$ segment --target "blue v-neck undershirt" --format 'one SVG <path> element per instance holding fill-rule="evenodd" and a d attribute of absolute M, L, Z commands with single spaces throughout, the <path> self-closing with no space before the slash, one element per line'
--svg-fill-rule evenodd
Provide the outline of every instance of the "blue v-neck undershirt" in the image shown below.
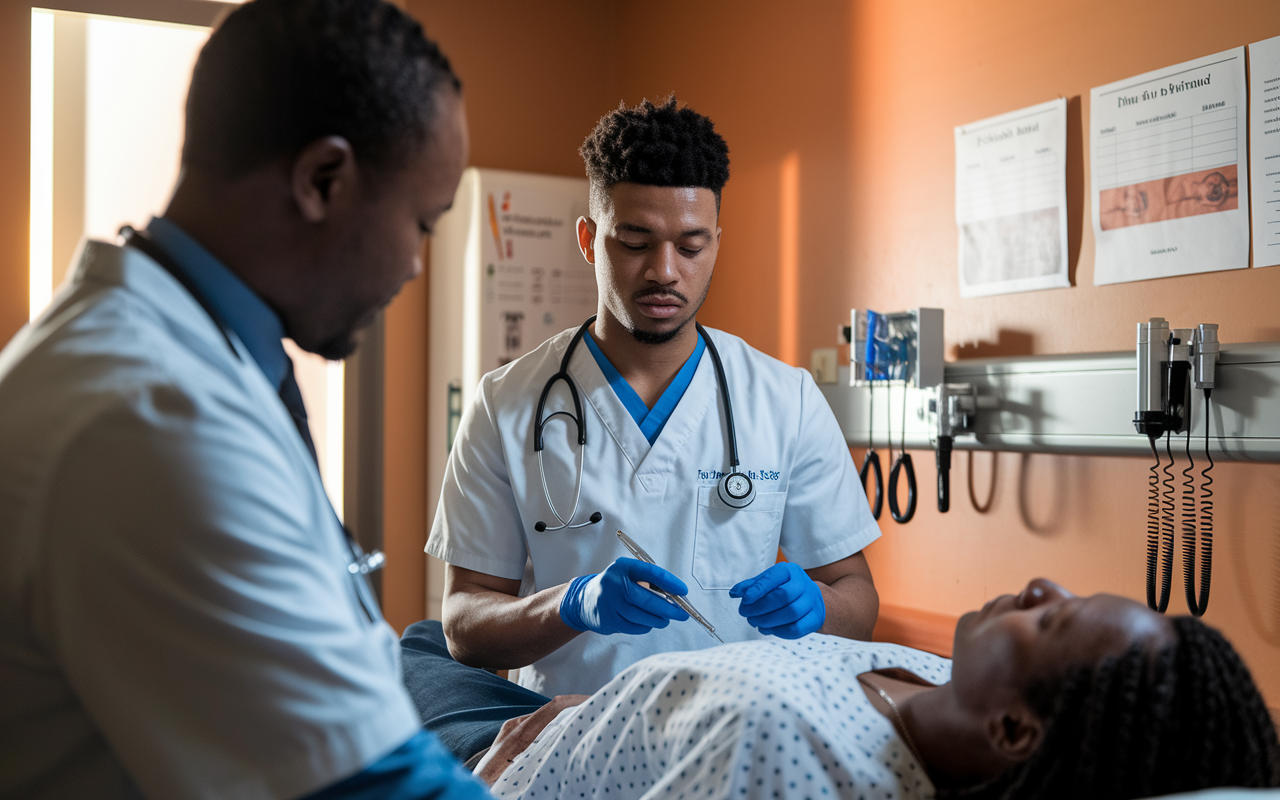
<path fill-rule="evenodd" d="M 695 350 L 651 409 L 646 405 L 599 348 L 589 330 L 583 339 L 619 400 L 630 414 L 651 445 L 655 442 L 692 380 L 705 348 L 704 340 L 699 333 Z"/>

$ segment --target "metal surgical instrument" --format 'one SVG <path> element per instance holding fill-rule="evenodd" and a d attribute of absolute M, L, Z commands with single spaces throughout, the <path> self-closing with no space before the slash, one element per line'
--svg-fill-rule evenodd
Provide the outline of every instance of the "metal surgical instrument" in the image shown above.
<path fill-rule="evenodd" d="M 707 630 L 710 635 L 723 645 L 723 641 L 715 632 L 715 628 L 685 599 L 656 587 L 649 586 L 650 591 L 655 592 L 682 609 Z M 637 559 L 652 565 L 659 566 L 650 555 L 621 530 L 617 530 L 617 536 L 621 542 Z"/>

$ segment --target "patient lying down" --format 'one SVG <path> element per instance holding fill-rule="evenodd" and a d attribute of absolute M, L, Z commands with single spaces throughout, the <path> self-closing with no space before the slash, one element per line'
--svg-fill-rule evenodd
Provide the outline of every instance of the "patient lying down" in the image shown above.
<path fill-rule="evenodd" d="M 1191 617 L 1165 617 L 1115 595 L 1076 597 L 1055 584 L 1037 578 L 1016 595 L 1001 596 L 959 619 L 952 661 L 897 645 L 863 643 L 816 634 L 794 642 L 773 639 L 650 657 L 626 670 L 591 697 L 558 698 L 535 714 L 508 722 L 477 770 L 500 798 L 925 798 L 939 796 L 1067 798 L 1136 798 L 1217 786 L 1280 786 L 1280 746 L 1268 712 L 1244 664 L 1220 634 Z"/>

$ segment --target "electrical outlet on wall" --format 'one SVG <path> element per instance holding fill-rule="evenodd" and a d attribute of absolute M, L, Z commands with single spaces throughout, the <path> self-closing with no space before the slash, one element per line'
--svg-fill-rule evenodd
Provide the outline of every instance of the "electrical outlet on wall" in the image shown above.
<path fill-rule="evenodd" d="M 838 348 L 815 348 L 811 354 L 811 372 L 816 383 L 823 384 L 837 383 Z"/>

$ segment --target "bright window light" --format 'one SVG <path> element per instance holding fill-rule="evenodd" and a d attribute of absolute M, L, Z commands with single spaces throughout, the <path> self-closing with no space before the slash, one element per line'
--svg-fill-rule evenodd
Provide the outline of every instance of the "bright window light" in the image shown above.
<path fill-rule="evenodd" d="M 87 20 L 85 143 L 85 237 L 111 241 L 122 223 L 143 227 L 151 216 L 163 212 L 178 175 L 186 93 L 196 58 L 210 32 L 206 28 L 112 18 L 94 17 Z"/>
<path fill-rule="evenodd" d="M 340 519 L 344 518 L 343 494 L 344 490 L 344 405 L 345 371 L 343 361 L 325 363 L 326 381 L 326 456 L 324 460 L 325 468 L 322 478 L 332 504 Z"/>
<path fill-rule="evenodd" d="M 343 494 L 344 444 L 344 386 L 345 374 L 343 362 L 329 362 L 319 356 L 304 351 L 287 338 L 284 342 L 286 351 L 293 363 L 295 376 L 307 410 L 309 425 L 316 451 L 321 477 L 331 503 L 340 519 L 344 518 Z"/>

